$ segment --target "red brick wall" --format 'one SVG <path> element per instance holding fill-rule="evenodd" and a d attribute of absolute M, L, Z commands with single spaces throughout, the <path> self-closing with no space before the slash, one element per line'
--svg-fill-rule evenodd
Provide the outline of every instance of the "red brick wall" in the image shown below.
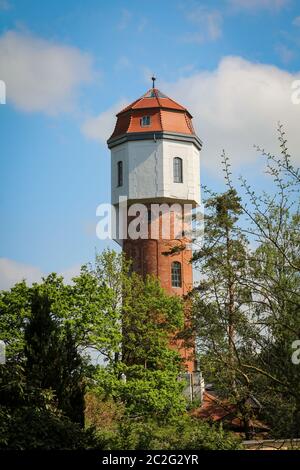
<path fill-rule="evenodd" d="M 193 279 L 192 265 L 190 262 L 192 256 L 192 252 L 189 246 L 189 240 L 185 238 L 165 240 L 160 235 L 160 239 L 142 239 L 132 240 L 128 239 L 124 241 L 123 249 L 127 256 L 133 260 L 133 269 L 143 276 L 149 274 L 157 276 L 160 280 L 162 286 L 169 294 L 184 296 L 192 289 Z M 190 372 L 194 372 L 194 347 L 186 348 L 181 340 L 171 341 L 171 345 L 179 350 L 181 356 L 184 360 L 186 369 Z M 182 287 L 172 287 L 171 276 L 171 264 L 175 261 L 181 262 Z M 189 308 L 188 303 L 186 303 L 186 320 L 187 320 Z M 174 248 L 178 249 L 177 253 L 167 254 Z M 171 216 L 171 235 L 173 228 L 173 221 Z M 160 230 L 162 219 L 160 215 Z M 149 236 L 151 236 L 150 231 L 150 223 L 149 226 Z"/>

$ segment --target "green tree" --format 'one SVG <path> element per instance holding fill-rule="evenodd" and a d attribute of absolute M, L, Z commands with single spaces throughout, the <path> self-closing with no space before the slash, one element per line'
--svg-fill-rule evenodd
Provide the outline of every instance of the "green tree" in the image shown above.
<path fill-rule="evenodd" d="M 243 228 L 252 238 L 257 247 L 251 257 L 250 268 L 243 281 L 252 293 L 249 302 L 250 315 L 248 325 L 256 330 L 252 338 L 253 344 L 252 353 L 243 358 L 242 364 L 247 373 L 253 376 L 256 395 L 264 406 L 265 414 L 272 426 L 272 433 L 278 437 L 299 437 L 300 423 L 300 411 L 299 366 L 292 363 L 293 341 L 300 339 L 300 319 L 299 315 L 300 305 L 300 219 L 299 204 L 300 176 L 299 169 L 292 164 L 293 160 L 288 151 L 286 137 L 282 125 L 278 125 L 280 156 L 275 156 L 258 147 L 256 148 L 266 161 L 266 171 L 273 182 L 273 188 L 267 192 L 258 192 L 250 186 L 245 178 L 239 178 L 245 195 L 241 207 L 246 220 Z M 227 184 L 232 191 L 234 187 L 231 176 L 231 169 L 227 158 L 225 158 L 225 168 Z"/>
<path fill-rule="evenodd" d="M 25 328 L 25 375 L 28 382 L 32 387 L 43 390 L 53 390 L 57 402 L 57 406 L 72 420 L 84 426 L 84 391 L 83 360 L 76 349 L 70 329 L 68 325 L 64 328 L 59 324 L 58 320 L 54 318 L 51 312 L 51 302 L 46 294 L 40 294 L 37 288 L 31 300 L 31 315 L 28 323 Z"/>
<path fill-rule="evenodd" d="M 7 360 L 18 357 L 20 361 L 22 357 L 24 348 L 24 330 L 26 322 L 30 316 L 31 306 L 31 291 L 26 284 L 24 280 L 23 282 L 18 283 L 8 291 L 0 291 L 0 340 L 4 341 L 6 345 L 6 352 Z"/>
<path fill-rule="evenodd" d="M 201 357 L 201 367 L 204 373 L 212 377 L 220 392 L 236 405 L 243 420 L 247 439 L 252 436 L 251 423 L 253 411 L 249 404 L 253 387 L 251 377 L 243 366 L 242 359 L 251 353 L 251 341 L 253 333 L 249 321 L 249 301 L 251 297 L 251 291 L 245 281 L 249 268 L 249 255 L 248 242 L 241 230 L 239 223 L 239 218 L 242 212 L 241 202 L 235 190 L 231 189 L 223 194 L 215 194 L 210 192 L 210 197 L 206 200 L 205 233 L 203 245 L 194 255 L 194 261 L 201 274 L 201 280 L 194 294 L 194 324 L 198 340 Z"/>
<path fill-rule="evenodd" d="M 103 391 L 104 396 L 113 398 L 124 402 L 127 415 L 140 417 L 155 416 L 158 420 L 185 410 L 185 401 L 182 395 L 183 384 L 178 379 L 181 372 L 181 362 L 178 352 L 170 347 L 170 340 L 183 325 L 183 308 L 181 298 L 174 296 L 170 296 L 162 289 L 158 280 L 150 276 L 145 279 L 135 273 L 128 274 L 129 265 L 123 264 L 121 311 L 122 319 L 119 325 L 122 333 L 122 354 L 108 363 L 106 367 L 100 367 L 98 371 L 98 382 Z"/>
<path fill-rule="evenodd" d="M 7 342 L 9 351 L 8 362 L 0 371 L 0 414 L 3 420 L 0 426 L 0 446 L 6 448 L 70 448 L 95 447 L 117 448 L 126 422 L 131 426 L 132 439 L 136 439 L 138 429 L 144 429 L 150 440 L 148 444 L 138 443 L 134 444 L 138 449 L 142 444 L 151 448 L 166 442 L 166 447 L 179 446 L 181 425 L 174 424 L 178 416 L 184 420 L 186 416 L 186 402 L 182 394 L 181 361 L 177 351 L 170 347 L 170 341 L 183 325 L 183 304 L 179 297 L 168 295 L 161 287 L 157 279 L 150 277 L 144 279 L 130 271 L 130 265 L 123 256 L 107 250 L 97 256 L 94 264 L 85 266 L 71 285 L 64 285 L 63 279 L 53 274 L 44 279 L 41 284 L 30 287 L 23 283 L 0 295 L 0 321 L 3 326 L 2 337 Z M 107 435 L 98 429 L 99 441 L 91 431 L 87 433 L 80 429 L 77 423 L 82 423 L 82 386 L 85 382 L 94 401 L 104 400 L 99 409 L 111 408 L 120 411 Z M 206 428 L 195 432 L 194 444 L 187 441 L 189 432 L 186 428 L 186 446 L 197 446 L 196 442 L 203 442 L 207 438 L 219 448 L 227 437 L 220 431 Z M 93 366 L 81 359 L 87 348 L 94 348 L 103 359 L 101 363 Z M 235 447 L 230 440 L 222 447 Z M 171 437 L 174 432 L 178 433 L 177 439 Z M 43 422 L 43 433 L 39 432 Z M 14 431 L 16 425 L 21 432 Z M 161 426 L 165 430 L 160 434 Z M 113 439 L 111 433 L 117 433 Z"/>
<path fill-rule="evenodd" d="M 0 448 L 11 449 L 64 449 L 94 447 L 101 446 L 95 437 L 92 431 L 83 431 L 83 404 L 82 359 L 78 354 L 69 331 L 65 331 L 65 327 L 59 323 L 51 313 L 51 300 L 35 286 L 26 293 L 26 299 L 28 293 L 28 317 L 22 324 L 22 333 L 16 342 L 8 342 L 10 349 L 6 364 L 0 366 Z M 9 315 L 6 307 L 4 312 L 7 319 Z M 13 309 L 11 320 L 16 319 Z M 13 299 L 17 289 L 13 288 Z M 23 284 L 20 292 L 25 293 Z M 20 298 L 18 302 L 22 307 L 23 303 Z M 8 292 L 4 298 L 9 298 Z"/>

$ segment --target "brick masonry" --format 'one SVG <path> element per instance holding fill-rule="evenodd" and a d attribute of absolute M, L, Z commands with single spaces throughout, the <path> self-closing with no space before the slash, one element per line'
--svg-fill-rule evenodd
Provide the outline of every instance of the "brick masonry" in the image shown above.
<path fill-rule="evenodd" d="M 166 240 L 161 237 L 163 216 L 160 214 L 159 225 L 159 239 L 151 239 L 151 222 L 148 226 L 148 239 L 138 239 L 134 240 L 128 239 L 124 240 L 123 249 L 126 254 L 133 262 L 133 269 L 144 277 L 148 274 L 157 276 L 160 281 L 163 288 L 171 295 L 178 295 L 184 297 L 191 291 L 193 284 L 193 274 L 191 261 L 192 253 L 190 248 L 189 239 L 184 236 Z M 194 372 L 195 353 L 193 342 L 191 340 L 192 346 L 186 347 L 181 339 L 171 340 L 171 346 L 177 348 L 184 361 L 187 372 Z M 181 287 L 172 287 L 171 276 L 171 266 L 174 261 L 181 262 L 181 273 L 182 283 Z M 174 235 L 174 214 L 171 213 L 170 222 L 170 233 Z M 189 306 L 187 300 L 185 306 L 185 310 L 186 322 L 188 322 Z"/>

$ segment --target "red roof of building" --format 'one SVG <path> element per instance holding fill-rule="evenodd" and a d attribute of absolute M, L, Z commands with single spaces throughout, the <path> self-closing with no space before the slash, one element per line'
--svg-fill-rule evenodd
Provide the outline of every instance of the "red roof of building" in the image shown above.
<path fill-rule="evenodd" d="M 192 117 L 188 110 L 173 100 L 162 93 L 157 88 L 152 88 L 141 97 L 120 111 L 117 115 L 117 122 L 113 133 L 110 139 L 118 137 L 125 134 L 132 133 L 159 132 L 163 131 L 191 135 L 196 135 L 192 123 Z M 141 119 L 145 116 L 150 116 L 150 124 L 146 126 L 142 126 Z"/>
<path fill-rule="evenodd" d="M 192 414 L 194 417 L 214 422 L 227 421 L 232 429 L 239 428 L 243 428 L 244 424 L 242 420 L 238 415 L 236 405 L 232 404 L 227 400 L 223 399 L 222 400 L 211 394 L 205 391 L 203 395 L 203 400 L 200 408 L 193 411 Z M 251 420 L 251 424 L 254 428 L 262 430 L 269 430 L 269 428 L 266 424 L 256 419 Z"/>
<path fill-rule="evenodd" d="M 193 415 L 199 418 L 208 419 L 215 422 L 221 420 L 227 416 L 233 414 L 236 408 L 233 404 L 229 404 L 226 400 L 219 400 L 214 396 L 205 391 L 203 395 L 203 400 L 200 408 L 196 409 Z"/>

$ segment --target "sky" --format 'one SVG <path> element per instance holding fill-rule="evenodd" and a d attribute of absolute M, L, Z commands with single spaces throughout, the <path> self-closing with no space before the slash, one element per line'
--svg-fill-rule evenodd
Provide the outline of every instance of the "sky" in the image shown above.
<path fill-rule="evenodd" d="M 194 117 L 194 124 L 203 144 L 201 155 L 201 182 L 215 189 L 222 190 L 221 152 L 224 148 L 230 158 L 236 174 L 244 174 L 258 190 L 268 188 L 269 182 L 263 174 L 262 160 L 252 146 L 257 144 L 277 153 L 276 134 L 277 121 L 282 122 L 288 135 L 289 148 L 295 162 L 299 163 L 300 132 L 300 105 L 291 103 L 292 83 L 300 78 L 300 2 L 296 0 L 168 0 L 147 2 L 138 0 L 56 0 L 42 2 L 35 0 L 0 0 L 0 80 L 6 84 L 6 104 L 0 104 L 0 289 L 6 289 L 24 277 L 30 283 L 51 272 L 63 274 L 67 280 L 78 273 L 81 265 L 94 259 L 95 250 L 100 251 L 107 246 L 117 248 L 114 242 L 98 240 L 96 236 L 96 206 L 110 201 L 110 154 L 105 143 L 113 128 L 116 112 L 151 88 L 151 75 L 156 74 L 157 88 L 189 109 Z"/>

